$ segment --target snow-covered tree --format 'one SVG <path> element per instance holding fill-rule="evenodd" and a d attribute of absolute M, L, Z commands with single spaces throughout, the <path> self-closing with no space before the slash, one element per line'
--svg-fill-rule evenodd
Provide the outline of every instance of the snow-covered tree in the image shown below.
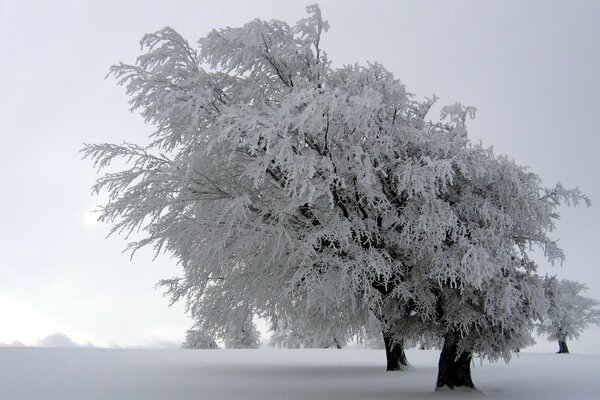
<path fill-rule="evenodd" d="M 260 347 L 260 333 L 257 328 L 255 323 L 252 320 L 252 314 L 246 314 L 244 315 L 239 315 L 239 318 L 228 320 L 224 330 L 224 334 L 223 336 L 225 348 L 230 349 L 256 349 Z"/>
<path fill-rule="evenodd" d="M 323 321 L 319 315 L 312 317 L 302 318 L 298 315 L 291 317 L 288 315 L 284 321 L 279 322 L 270 339 L 270 343 L 273 347 L 290 348 L 294 349 L 303 348 L 341 348 L 348 342 L 349 332 L 348 327 L 342 325 L 342 321 L 332 317 L 333 324 L 319 323 Z"/>
<path fill-rule="evenodd" d="M 201 330 L 191 329 L 186 332 L 185 342 L 184 340 L 181 347 L 187 349 L 218 349 L 219 347 L 215 340 L 209 335 Z"/>
<path fill-rule="evenodd" d="M 551 261 L 562 260 L 562 253 L 550 237 L 559 204 L 588 200 L 577 190 L 543 187 L 538 176 L 485 148 L 468 142 L 465 121 L 476 110 L 457 104 L 443 109 L 441 122 L 425 120 L 433 100 L 417 101 L 381 64 L 355 65 L 333 68 L 320 44 L 321 36 L 328 28 L 317 6 L 308 6 L 308 16 L 292 26 L 280 21 L 253 21 L 241 27 L 211 31 L 195 49 L 170 27 L 142 38 L 143 53 L 134 65 L 118 64 L 111 71 L 127 89 L 132 105 L 155 129 L 148 144 L 87 144 L 82 151 L 102 170 L 119 157 L 129 162 L 129 168 L 104 174 L 93 189 L 108 191 L 108 199 L 100 218 L 113 224 L 112 232 L 142 232 L 144 238 L 129 245 L 132 251 L 148 245 L 176 256 L 183 269 L 183 277 L 161 281 L 173 301 L 183 300 L 200 328 L 220 337 L 239 316 L 238 310 L 259 315 L 275 327 L 301 306 L 305 326 L 325 321 L 347 327 L 360 326 L 370 311 L 397 341 L 433 337 L 444 341 L 437 386 L 472 386 L 469 363 L 474 353 L 493 359 L 510 356 L 510 351 L 528 341 L 532 323 L 548 308 L 533 264 L 526 255 L 531 247 L 540 246 Z"/>
<path fill-rule="evenodd" d="M 582 295 L 581 293 L 587 290 L 586 285 L 575 281 L 567 280 L 560 280 L 555 277 L 546 277 L 546 293 L 550 306 L 547 315 L 544 319 L 538 326 L 538 333 L 544 335 L 548 335 L 548 340 L 558 341 L 559 347 L 558 353 L 570 353 L 567 344 L 567 339 L 572 340 L 577 339 L 582 331 L 587 328 L 590 324 L 600 324 L 600 303 L 596 300 Z"/>
<path fill-rule="evenodd" d="M 284 328 L 278 328 L 272 335 L 270 339 L 270 344 L 274 347 L 294 349 L 307 348 L 332 348 L 332 347 L 340 349 L 344 346 L 345 342 L 337 338 L 337 337 L 326 334 L 320 334 L 311 332 L 307 333 L 300 329 Z"/>

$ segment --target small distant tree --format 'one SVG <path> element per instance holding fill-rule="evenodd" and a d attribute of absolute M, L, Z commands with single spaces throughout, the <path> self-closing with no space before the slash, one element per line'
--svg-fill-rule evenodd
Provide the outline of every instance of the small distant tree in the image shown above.
<path fill-rule="evenodd" d="M 562 354 L 569 353 L 567 343 L 567 339 L 572 340 L 577 339 L 582 331 L 587 328 L 590 324 L 600 324 L 600 302 L 594 299 L 588 297 L 584 297 L 581 293 L 587 290 L 586 285 L 572 280 L 560 280 L 554 277 L 547 277 L 545 282 L 546 294 L 549 304 L 549 309 L 546 317 L 538 326 L 538 333 L 549 336 L 547 340 L 558 341 L 559 347 L 558 353 Z"/>
<path fill-rule="evenodd" d="M 185 340 L 182 344 L 181 347 L 185 349 L 219 349 L 219 347 L 215 340 L 208 334 L 200 330 L 192 329 L 186 332 Z"/>
<path fill-rule="evenodd" d="M 270 344 L 274 347 L 288 348 L 292 349 L 305 348 L 329 348 L 334 347 L 340 349 L 346 344 L 347 340 L 345 329 L 340 329 L 330 330 L 326 328 L 314 329 L 310 326 L 306 326 L 304 321 L 295 321 L 291 320 L 284 325 L 280 325 L 273 333 L 270 339 Z"/>
<path fill-rule="evenodd" d="M 229 320 L 224 330 L 224 344 L 226 349 L 258 349 L 260 346 L 260 333 L 252 320 L 252 316 L 247 314 L 246 316 L 241 316 L 237 319 Z"/>
<path fill-rule="evenodd" d="M 334 337 L 326 335 L 320 335 L 306 334 L 290 328 L 282 328 L 273 332 L 270 341 L 271 346 L 275 347 L 292 349 L 309 348 L 329 348 L 333 347 L 341 349 L 345 343 Z"/>
<path fill-rule="evenodd" d="M 269 344 L 273 347 L 279 348 L 298 349 L 304 347 L 303 338 L 296 332 L 289 328 L 283 328 L 281 327 L 274 331 L 273 331 L 269 340 Z"/>

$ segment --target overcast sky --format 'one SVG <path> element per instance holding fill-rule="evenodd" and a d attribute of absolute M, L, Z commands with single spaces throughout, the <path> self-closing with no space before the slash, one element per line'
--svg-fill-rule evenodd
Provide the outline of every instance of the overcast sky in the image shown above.
<path fill-rule="evenodd" d="M 168 301 L 153 286 L 160 279 L 179 274 L 174 261 L 164 257 L 152 262 L 152 254 L 138 254 L 130 263 L 123 237 L 105 238 L 109 227 L 95 223 L 90 211 L 103 200 L 89 195 L 96 176 L 90 162 L 81 160 L 78 151 L 84 142 L 144 142 L 151 130 L 138 115 L 130 113 L 124 91 L 112 78 L 105 79 L 109 66 L 120 61 L 132 62 L 139 53 L 139 39 L 145 34 L 169 25 L 193 43 L 213 28 L 240 25 L 254 18 L 279 19 L 292 23 L 305 16 L 305 1 L 34 1 L 0 0 L 0 184 L 0 343 L 21 342 L 30 345 L 51 334 L 63 333 L 79 344 L 90 342 L 102 346 L 164 346 L 171 342 L 179 343 L 192 323 L 179 305 L 168 309 Z M 333 1 L 320 1 L 323 14 L 331 26 L 322 43 L 334 65 L 379 61 L 420 98 L 436 94 L 442 104 L 461 103 L 478 107 L 477 118 L 468 125 L 472 141 L 481 141 L 538 173 L 549 187 L 558 181 L 569 187 L 578 186 L 592 198 L 593 208 L 561 209 L 562 218 L 555 233 L 568 256 L 563 266 L 543 270 L 588 284 L 588 296 L 600 299 L 600 156 L 600 28 L 600 1 Z M 600 328 L 587 331 L 578 342 L 569 344 L 573 352 L 600 353 Z M 541 343 L 535 350 L 554 350 L 555 344 Z"/>

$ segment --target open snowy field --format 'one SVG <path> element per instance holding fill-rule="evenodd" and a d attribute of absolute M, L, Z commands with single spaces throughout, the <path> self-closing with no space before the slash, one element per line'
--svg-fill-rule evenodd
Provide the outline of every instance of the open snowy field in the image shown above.
<path fill-rule="evenodd" d="M 473 369 L 473 378 L 481 393 L 450 392 L 434 393 L 438 352 L 413 350 L 406 352 L 413 368 L 403 372 L 384 372 L 385 358 L 382 350 L 141 350 L 79 348 L 0 348 L 0 400 L 58 399 L 65 400 L 122 399 L 126 400 L 231 399 L 257 400 L 282 399 L 438 399 L 478 398 L 493 399 L 600 399 L 600 355 L 522 354 L 508 365 L 503 362 L 492 364 L 476 362 Z"/>

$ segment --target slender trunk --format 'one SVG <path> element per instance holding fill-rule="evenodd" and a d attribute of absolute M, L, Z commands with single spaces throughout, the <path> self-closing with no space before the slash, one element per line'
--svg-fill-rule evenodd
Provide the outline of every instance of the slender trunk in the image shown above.
<path fill-rule="evenodd" d="M 566 339 L 563 339 L 558 341 L 559 345 L 559 349 L 558 354 L 568 354 L 569 352 L 568 345 L 567 347 Z"/>
<path fill-rule="evenodd" d="M 471 376 L 471 368 L 472 352 L 458 352 L 458 333 L 454 332 L 448 332 L 444 338 L 444 344 L 440 355 L 438 367 L 438 374 L 436 386 L 436 390 L 446 386 L 452 389 L 459 387 L 475 388 Z"/>
<path fill-rule="evenodd" d="M 404 340 L 394 340 L 391 335 L 384 332 L 383 336 L 385 347 L 387 363 L 386 371 L 396 371 L 404 369 L 408 364 L 404 350 L 403 346 L 404 344 Z"/>

